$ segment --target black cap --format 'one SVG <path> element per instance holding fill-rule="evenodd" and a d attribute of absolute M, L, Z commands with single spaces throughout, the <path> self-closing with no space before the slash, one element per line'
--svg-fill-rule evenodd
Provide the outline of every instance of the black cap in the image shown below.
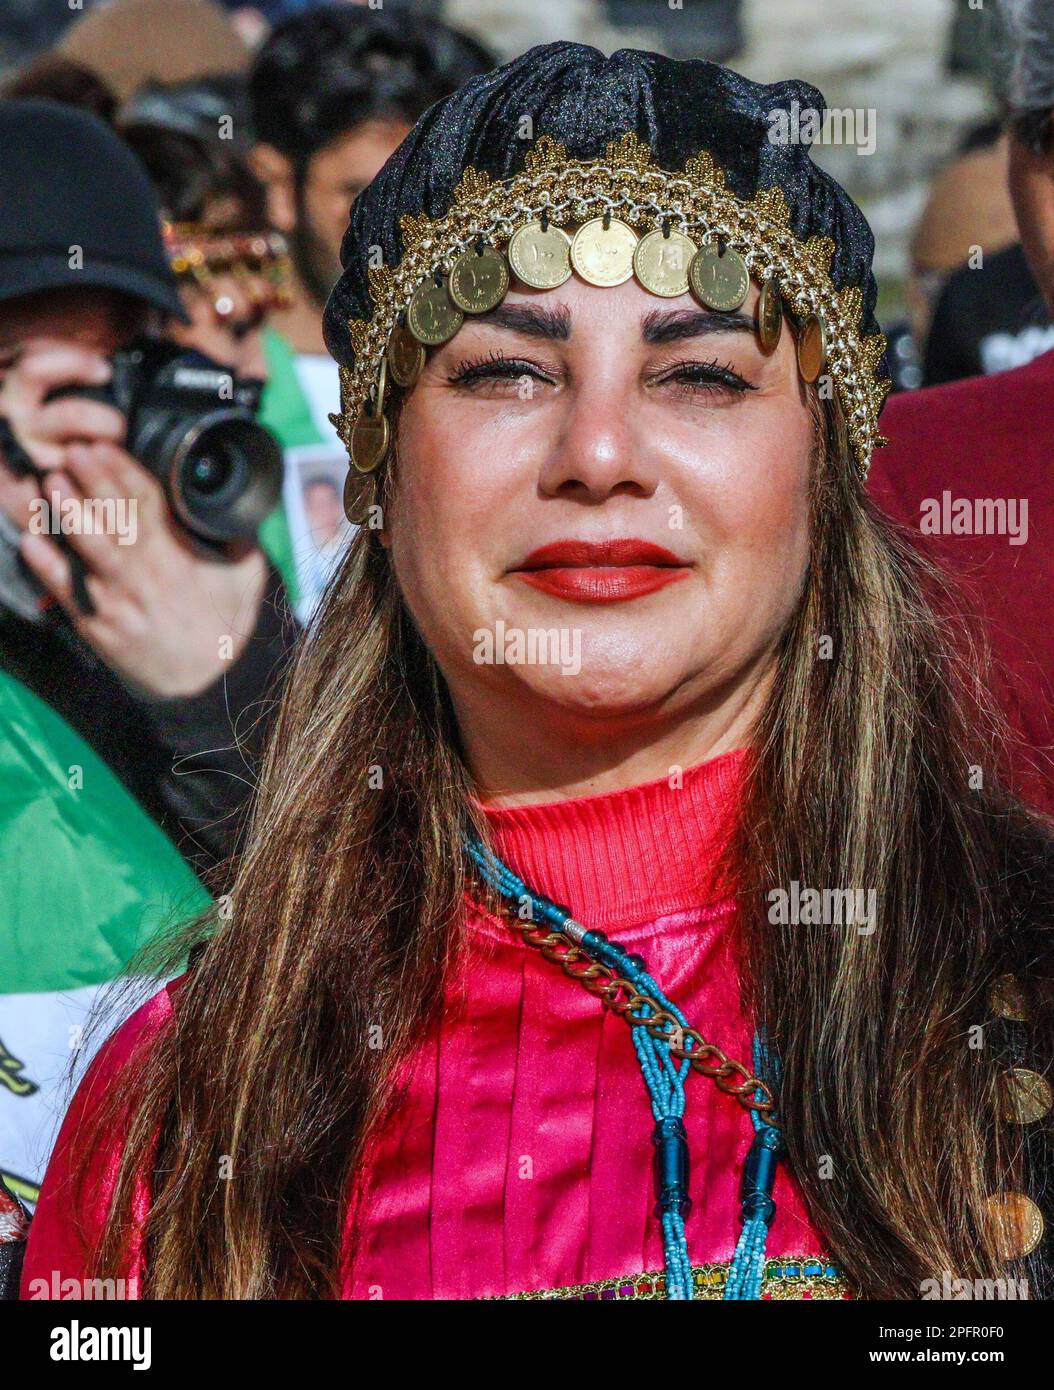
<path fill-rule="evenodd" d="M 89 113 L 48 101 L 23 99 L 0 102 L 0 302 L 52 289 L 99 287 L 121 291 L 180 318 L 186 318 L 162 240 L 157 199 L 148 176 L 133 153 L 107 125 Z"/>
<path fill-rule="evenodd" d="M 877 332 L 874 309 L 878 292 L 871 268 L 875 240 L 862 213 L 835 180 L 811 161 L 808 138 L 776 139 L 774 118 L 808 110 L 821 117 L 827 108 L 817 89 L 796 79 L 765 86 L 708 61 L 675 59 L 627 48 L 607 57 L 594 48 L 570 41 L 537 47 L 488 74 L 478 77 L 430 108 L 354 204 L 342 248 L 343 275 L 329 299 L 323 323 L 328 347 L 339 363 L 350 367 L 355 359 L 347 322 L 372 317 L 369 269 L 378 246 L 385 266 L 398 266 L 403 253 L 402 219 L 409 216 L 443 217 L 452 205 L 455 190 L 467 166 L 502 181 L 522 171 L 533 142 L 522 135 L 525 117 L 534 137 L 547 134 L 566 148 L 571 158 L 593 160 L 602 155 L 608 143 L 629 132 L 637 136 L 663 169 L 677 171 L 702 150 L 710 152 L 737 198 L 753 199 L 760 190 L 779 185 L 785 195 L 795 236 L 802 242 L 815 235 L 833 241 L 832 279 L 836 290 L 857 286 L 863 302 L 862 333 Z"/>

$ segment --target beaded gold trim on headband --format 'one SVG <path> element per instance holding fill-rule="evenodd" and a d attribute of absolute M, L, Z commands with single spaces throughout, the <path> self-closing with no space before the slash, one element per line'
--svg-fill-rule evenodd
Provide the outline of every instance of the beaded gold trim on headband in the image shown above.
<path fill-rule="evenodd" d="M 761 1299 L 775 1301 L 823 1301 L 852 1299 L 852 1294 L 846 1281 L 828 1262 L 811 1257 L 766 1260 L 761 1287 Z M 499 1296 L 495 1301 L 558 1300 L 589 1301 L 662 1300 L 666 1298 L 665 1277 L 662 1273 L 646 1273 L 638 1275 L 600 1280 L 578 1285 Z M 694 1301 L 717 1301 L 723 1298 L 729 1267 L 727 1262 L 693 1266 L 692 1271 Z"/>
<path fill-rule="evenodd" d="M 689 236 L 718 238 L 740 254 L 757 284 L 777 279 L 781 296 L 801 323 L 811 315 L 821 316 L 826 332 L 826 365 L 841 405 L 859 472 L 866 477 L 872 449 L 884 441 L 878 430 L 878 416 L 890 385 L 876 374 L 886 346 L 883 334 L 862 335 L 863 298 L 856 285 L 836 290 L 830 277 L 835 245 L 827 236 L 800 241 L 791 229 L 789 207 L 779 186 L 763 190 L 750 200 L 740 199 L 726 187 L 724 173 L 705 150 L 688 161 L 682 175 L 665 171 L 653 162 L 649 149 L 631 132 L 608 145 L 602 160 L 571 160 L 563 146 L 543 135 L 527 153 L 525 171 L 505 182 L 469 167 L 463 172 L 448 212 L 441 218 L 407 215 L 399 222 L 405 251 L 397 267 L 370 267 L 368 274 L 373 316 L 349 321 L 355 366 L 341 369 L 342 411 L 333 421 L 350 453 L 354 421 L 376 390 L 390 336 L 405 315 L 415 291 L 430 274 L 448 275 L 459 256 L 482 241 L 493 246 L 505 245 L 517 230 L 542 216 L 558 226 L 609 214 L 636 228 L 672 225 Z"/>

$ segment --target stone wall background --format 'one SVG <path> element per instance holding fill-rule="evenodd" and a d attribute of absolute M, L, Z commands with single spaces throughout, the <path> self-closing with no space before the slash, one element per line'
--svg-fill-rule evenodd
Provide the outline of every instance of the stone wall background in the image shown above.
<path fill-rule="evenodd" d="M 768 81 L 781 72 L 807 78 L 820 88 L 831 107 L 873 110 L 876 136 L 874 154 L 862 154 L 852 147 L 829 145 L 815 152 L 818 159 L 862 204 L 876 235 L 876 267 L 887 313 L 900 307 L 900 288 L 907 266 L 907 244 L 921 210 L 932 174 L 954 151 L 967 130 L 995 112 L 994 101 L 986 85 L 975 77 L 949 75 L 946 65 L 954 7 L 950 0 L 751 0 L 747 7 L 748 46 L 735 63 L 750 77 Z"/>
<path fill-rule="evenodd" d="M 864 208 L 875 231 L 883 316 L 897 316 L 902 310 L 908 243 L 934 170 L 951 155 L 967 130 L 995 112 L 991 89 L 982 76 L 950 75 L 947 66 L 952 21 L 957 8 L 980 21 L 986 4 L 990 11 L 997 0 L 743 0 L 741 14 L 745 43 L 729 64 L 758 81 L 800 76 L 820 88 L 830 107 L 873 113 L 876 149 L 869 155 L 839 144 L 815 149 L 816 159 L 844 184 Z M 608 52 L 622 45 L 693 51 L 690 36 L 686 46 L 681 31 L 698 32 L 701 0 L 681 0 L 683 9 L 670 11 L 669 0 L 637 0 L 633 16 L 656 14 L 656 23 L 616 29 L 600 0 L 445 0 L 444 17 L 476 32 L 507 58 L 536 43 L 566 38 L 589 42 Z"/>

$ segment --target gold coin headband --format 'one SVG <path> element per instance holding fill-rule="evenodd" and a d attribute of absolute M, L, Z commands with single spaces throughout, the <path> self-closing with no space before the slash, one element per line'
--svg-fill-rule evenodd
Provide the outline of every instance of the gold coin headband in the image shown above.
<path fill-rule="evenodd" d="M 601 161 L 572 161 L 562 146 L 542 135 L 528 154 L 524 172 L 503 182 L 467 168 L 444 217 L 405 216 L 399 223 L 405 252 L 397 267 L 374 267 L 368 271 L 373 317 L 349 321 L 355 366 L 341 369 L 342 412 L 332 418 L 352 459 L 345 501 L 353 521 L 361 519 L 373 498 L 371 476 L 385 459 L 391 436 L 384 413 L 389 375 L 400 387 L 411 388 L 424 366 L 427 348 L 450 340 L 468 316 L 487 312 L 501 302 L 515 278 L 530 288 L 557 288 L 574 272 L 592 285 L 615 286 L 634 276 L 651 294 L 669 298 L 689 292 L 714 311 L 735 311 L 746 299 L 752 277 L 762 288 L 756 312 L 761 348 L 771 353 L 780 339 L 785 306 L 798 323 L 797 356 L 802 379 L 812 384 L 827 370 L 837 393 L 861 479 L 866 478 L 872 449 L 883 442 L 877 419 L 890 385 L 877 374 L 886 347 L 883 334 L 862 335 L 863 297 L 856 285 L 836 290 L 830 274 L 835 244 L 826 236 L 800 241 L 792 230 L 788 205 L 779 186 L 763 190 L 752 199 L 741 199 L 725 187 L 724 175 L 706 151 L 689 160 L 682 175 L 656 167 L 646 146 L 629 133 L 608 146 Z"/>

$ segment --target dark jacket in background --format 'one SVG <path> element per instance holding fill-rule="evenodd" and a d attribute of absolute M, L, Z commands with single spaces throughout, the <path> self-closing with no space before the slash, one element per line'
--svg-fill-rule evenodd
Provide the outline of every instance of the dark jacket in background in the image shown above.
<path fill-rule="evenodd" d="M 280 578 L 272 569 L 256 627 L 240 656 L 220 679 L 196 697 L 156 700 L 131 691 L 57 615 L 43 624 L 30 622 L 0 608 L 0 664 L 66 720 L 110 768 L 147 812 L 164 829 L 202 880 L 237 849 L 273 709 L 298 627 L 289 612 Z"/>

